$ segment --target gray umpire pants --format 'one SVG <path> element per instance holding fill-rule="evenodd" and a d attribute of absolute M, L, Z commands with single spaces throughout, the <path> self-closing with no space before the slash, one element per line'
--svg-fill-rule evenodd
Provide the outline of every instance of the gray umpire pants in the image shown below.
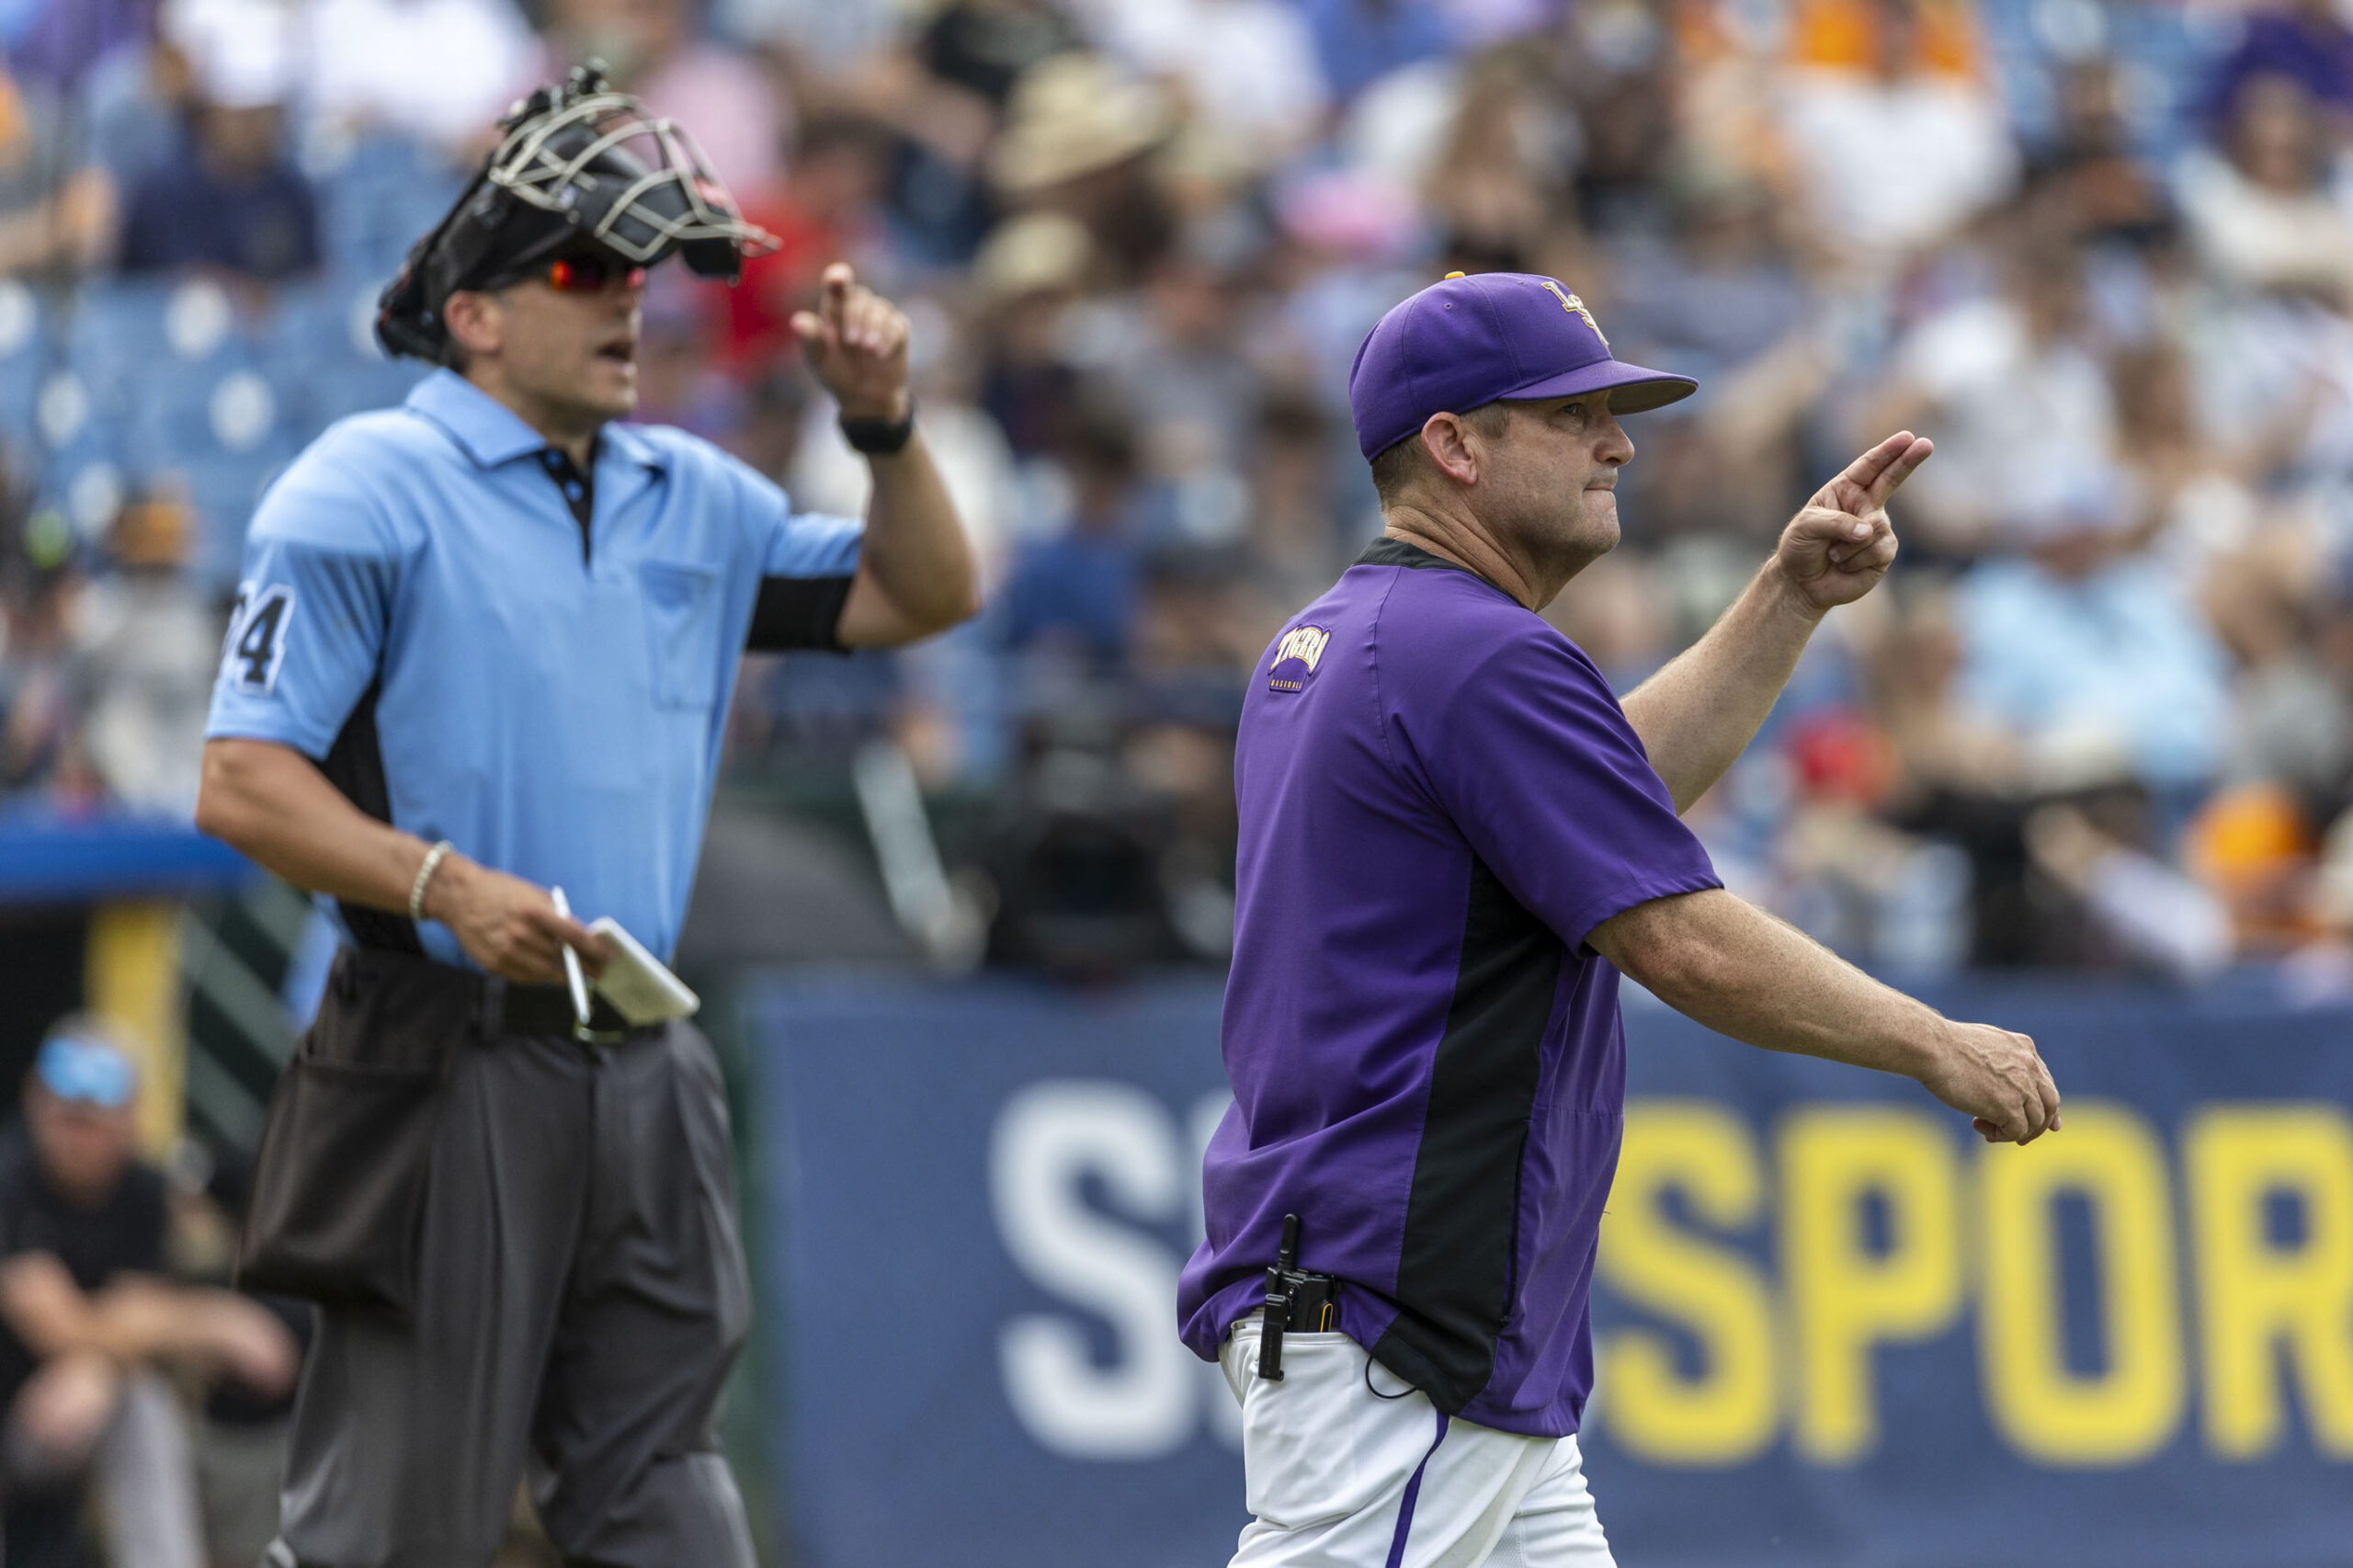
<path fill-rule="evenodd" d="M 717 1400 L 749 1322 L 749 1290 L 738 1230 L 723 1087 L 711 1047 L 692 1025 L 676 1022 L 660 1034 L 608 1048 L 537 1035 L 467 1041 L 454 1066 L 424 1204 L 415 1318 L 405 1327 L 365 1314 L 324 1310 L 298 1392 L 280 1533 L 264 1562 L 309 1568 L 483 1568 L 505 1535 L 518 1476 L 527 1476 L 544 1528 L 568 1563 L 614 1568 L 752 1568 L 754 1558 L 740 1497 L 711 1432 Z"/>

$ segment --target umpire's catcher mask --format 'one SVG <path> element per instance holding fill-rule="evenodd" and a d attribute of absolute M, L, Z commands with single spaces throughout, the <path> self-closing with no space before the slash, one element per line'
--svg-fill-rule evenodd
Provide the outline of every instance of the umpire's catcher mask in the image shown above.
<path fill-rule="evenodd" d="M 541 87 L 501 121 L 504 138 L 448 213 L 410 252 L 401 272 L 381 295 L 375 334 L 388 353 L 444 362 L 449 347 L 442 308 L 452 291 L 506 286 L 572 249 L 595 244 L 642 267 L 652 267 L 676 251 L 696 274 L 735 281 L 745 258 L 775 249 L 775 238 L 744 221 L 688 135 L 671 119 L 650 118 L 635 98 L 609 87 L 600 62 L 574 68 L 566 82 Z"/>

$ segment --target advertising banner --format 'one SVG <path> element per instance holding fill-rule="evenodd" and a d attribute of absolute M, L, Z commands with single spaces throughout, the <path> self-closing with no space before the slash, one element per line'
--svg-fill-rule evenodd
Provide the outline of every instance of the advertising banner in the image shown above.
<path fill-rule="evenodd" d="M 1595 1293 L 1599 1377 L 1584 1441 L 1601 1517 L 1626 1568 L 1792 1564 L 1958 1568 L 2011 1556 L 2084 1568 L 2353 1563 L 2353 1009 L 2295 1008 L 2264 995 L 1990 985 L 1933 996 L 1947 1011 L 2034 1033 L 2066 1097 L 2065 1131 L 2028 1149 L 1990 1148 L 1909 1082 L 1751 1050 L 1711 1034 L 1628 988 L 1629 1119 Z M 1220 1564 L 1245 1520 L 1234 1405 L 1221 1376 L 1175 1339 L 1174 1281 L 1199 1233 L 1199 1153 L 1227 1101 L 1217 1053 L 1218 983 L 1188 978 L 1085 993 L 995 979 L 949 986 L 774 979 L 755 993 L 774 1265 L 760 1319 L 776 1337 L 781 1486 L 808 1568 Z"/>

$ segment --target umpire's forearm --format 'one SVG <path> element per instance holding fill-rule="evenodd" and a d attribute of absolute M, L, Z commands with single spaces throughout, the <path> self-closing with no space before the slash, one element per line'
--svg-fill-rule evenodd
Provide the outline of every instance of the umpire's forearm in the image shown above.
<path fill-rule="evenodd" d="M 370 907 L 404 913 L 415 879 L 427 847 L 422 841 L 359 812 L 306 756 L 288 746 L 260 740 L 231 738 L 207 742 L 196 814 L 196 825 L 298 887 Z"/>
<path fill-rule="evenodd" d="M 1654 767 L 1667 786 L 1678 812 L 1688 810 L 1715 782 L 1753 739 L 1790 676 L 1820 617 L 1802 606 L 1775 562 L 1768 562 L 1699 642 L 1653 676 L 1622 701 L 1627 718 L 1642 739 Z"/>
<path fill-rule="evenodd" d="M 978 609 L 977 574 L 972 550 L 949 492 L 919 429 L 899 453 L 871 458 L 872 487 L 861 558 L 875 585 L 907 624 L 907 633 L 915 637 L 942 631 L 972 617 Z"/>
<path fill-rule="evenodd" d="M 1919 1079 L 1936 1064 L 1949 1025 L 1934 1009 L 1872 979 L 1794 929 L 1727 891 L 1712 890 L 1650 901 L 1601 924 L 1588 937 L 1591 947 L 1671 1006 L 1720 1033 L 1764 1049 L 1809 1055 Z"/>

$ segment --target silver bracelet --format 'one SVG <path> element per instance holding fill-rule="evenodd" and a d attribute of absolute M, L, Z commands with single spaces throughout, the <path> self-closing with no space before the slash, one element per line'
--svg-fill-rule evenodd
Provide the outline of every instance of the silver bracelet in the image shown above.
<path fill-rule="evenodd" d="M 408 903 L 409 915 L 413 922 L 423 922 L 423 902 L 428 885 L 443 858 L 455 848 L 450 840 L 443 839 L 434 844 L 428 850 L 415 878 Z"/>

